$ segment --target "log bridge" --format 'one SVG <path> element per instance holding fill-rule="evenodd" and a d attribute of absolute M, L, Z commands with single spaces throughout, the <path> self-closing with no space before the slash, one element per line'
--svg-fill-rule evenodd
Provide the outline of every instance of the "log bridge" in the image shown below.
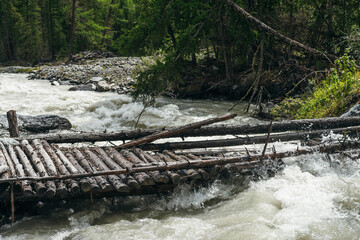
<path fill-rule="evenodd" d="M 360 144 L 359 139 L 360 117 L 318 119 L 267 123 L 251 126 L 220 126 L 201 128 L 202 126 L 234 118 L 237 114 L 230 114 L 224 116 L 207 120 L 173 129 L 151 130 L 96 134 L 44 135 L 28 136 L 24 138 L 14 136 L 19 144 L 12 144 L 0 142 L 0 202 L 4 205 L 12 207 L 12 219 L 14 219 L 14 202 L 21 203 L 65 199 L 137 195 L 169 192 L 182 182 L 201 183 L 214 181 L 216 179 L 234 174 L 253 174 L 253 170 L 265 165 L 281 167 L 282 163 L 281 158 L 292 155 L 310 153 L 314 152 L 314 148 L 297 149 L 290 152 L 278 152 L 274 149 L 266 151 L 269 142 L 278 141 L 302 140 L 319 137 L 330 131 L 347 135 L 352 134 L 357 136 L 357 140 L 341 141 L 326 147 L 317 145 L 316 151 L 331 152 L 348 148 L 357 148 Z M 159 139 L 174 137 L 228 135 L 237 135 L 230 139 L 185 142 L 149 143 Z M 248 150 L 242 152 L 238 151 L 224 154 L 226 150 L 214 151 L 207 149 L 211 147 L 230 146 L 235 146 L 264 143 L 262 154 L 250 154 Z M 80 147 L 73 146 L 67 147 L 59 143 L 90 142 L 125 140 L 136 139 L 113 146 L 88 145 Z M 265 133 L 265 135 L 239 137 L 250 133 Z M 206 148 L 198 152 L 183 150 L 193 148 Z M 275 134 L 275 132 L 292 131 L 285 133 Z"/>

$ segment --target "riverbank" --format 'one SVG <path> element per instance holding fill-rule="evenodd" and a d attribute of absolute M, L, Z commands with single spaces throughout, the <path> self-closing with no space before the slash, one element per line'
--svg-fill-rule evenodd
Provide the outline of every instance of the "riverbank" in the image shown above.
<path fill-rule="evenodd" d="M 136 72 L 144 67 L 151 62 L 151 58 L 143 57 L 105 57 L 94 55 L 90 59 L 88 56 L 91 52 L 79 54 L 74 56 L 74 60 L 69 64 L 65 64 L 65 62 L 53 62 L 30 67 L 16 66 L 0 67 L 0 73 L 29 73 L 28 79 L 40 79 L 49 80 L 54 85 L 73 85 L 68 91 L 81 91 L 116 92 L 119 94 L 129 94 L 132 90 L 132 86 L 135 81 Z"/>

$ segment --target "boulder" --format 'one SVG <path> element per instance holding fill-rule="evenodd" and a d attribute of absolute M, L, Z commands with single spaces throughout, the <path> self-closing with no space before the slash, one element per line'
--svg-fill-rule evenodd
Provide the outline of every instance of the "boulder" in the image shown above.
<path fill-rule="evenodd" d="M 358 103 L 357 103 L 352 107 L 345 113 L 340 116 L 342 117 L 347 117 L 360 116 L 360 104 Z"/>
<path fill-rule="evenodd" d="M 32 132 L 47 132 L 50 130 L 58 130 L 71 129 L 72 126 L 69 120 L 65 118 L 55 115 L 42 115 L 34 116 L 18 115 L 18 122 L 19 130 L 22 130 Z M 8 124 L 7 120 L 6 115 L 0 115 L 0 127 L 4 128 L 8 128 Z"/>

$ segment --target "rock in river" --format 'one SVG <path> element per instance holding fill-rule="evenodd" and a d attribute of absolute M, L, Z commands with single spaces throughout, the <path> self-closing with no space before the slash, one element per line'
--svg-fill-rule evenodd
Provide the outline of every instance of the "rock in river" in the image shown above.
<path fill-rule="evenodd" d="M 55 115 L 44 115 L 32 116 L 18 115 L 18 122 L 19 128 L 20 130 L 24 130 L 32 132 L 46 132 L 50 130 L 61 129 L 70 129 L 72 126 L 69 120 L 65 118 Z M 7 119 L 5 115 L 0 115 L 0 127 L 7 128 L 8 128 L 8 124 Z"/>

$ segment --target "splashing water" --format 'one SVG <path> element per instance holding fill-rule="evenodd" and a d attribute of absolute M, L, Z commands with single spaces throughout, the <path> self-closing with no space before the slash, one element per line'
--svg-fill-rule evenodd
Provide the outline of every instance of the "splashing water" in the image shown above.
<path fill-rule="evenodd" d="M 340 154 L 328 156 L 316 153 L 302 156 L 285 158 L 286 168 L 269 179 L 250 182 L 244 191 L 239 191 L 239 186 L 235 183 L 216 182 L 208 186 L 194 190 L 189 186 L 181 186 L 168 196 L 153 196 L 106 199 L 101 199 L 92 204 L 89 200 L 70 203 L 73 207 L 56 209 L 38 216 L 20 220 L 12 226 L 8 225 L 0 227 L 0 239 L 62 239 L 67 240 L 90 239 L 238 239 L 360 239 L 360 173 L 359 156 L 352 159 Z M 51 87 L 47 81 L 27 81 L 24 75 L 0 75 L 0 112 L 5 112 L 10 109 L 15 109 L 23 114 L 35 115 L 49 113 L 68 117 L 77 130 L 94 130 L 101 131 L 107 128 L 113 130 L 130 129 L 136 116 L 142 109 L 142 105 L 133 101 L 127 96 L 121 96 L 110 93 L 78 92 L 67 92 L 68 86 Z M 155 127 L 174 126 L 207 118 L 212 116 L 225 114 L 232 103 L 223 102 L 159 99 L 155 107 L 148 109 L 141 121 L 143 127 Z M 244 116 L 232 120 L 232 124 L 253 122 L 251 118 Z M 290 149 L 290 145 L 274 142 L 278 151 Z"/>

